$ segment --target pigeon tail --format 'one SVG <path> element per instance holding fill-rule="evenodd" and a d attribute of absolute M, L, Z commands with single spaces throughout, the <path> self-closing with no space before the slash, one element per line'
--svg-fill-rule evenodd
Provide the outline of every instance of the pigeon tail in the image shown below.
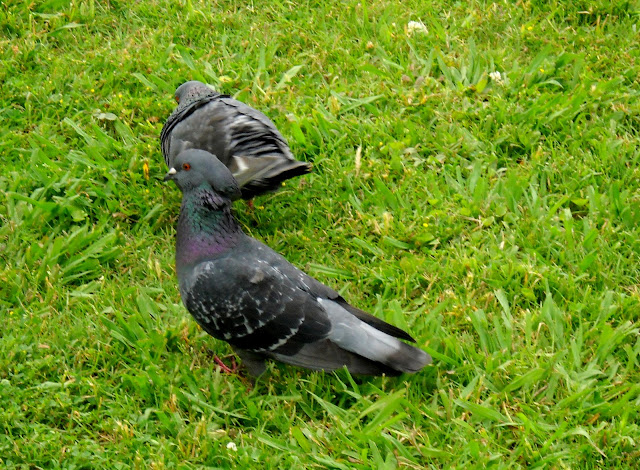
<path fill-rule="evenodd" d="M 399 372 L 415 373 L 431 362 L 431 357 L 421 349 L 411 346 L 388 334 L 379 330 L 357 318 L 332 300 L 318 298 L 318 301 L 326 311 L 332 324 L 332 329 L 328 336 L 328 339 L 347 351 L 351 351 L 372 361 L 381 363 Z"/>
<path fill-rule="evenodd" d="M 271 353 L 270 357 L 284 363 L 313 370 L 329 372 L 345 368 L 352 374 L 363 375 L 379 375 L 396 376 L 400 374 L 399 370 L 394 369 L 379 362 L 373 361 L 350 351 L 344 349 L 329 340 L 323 340 L 312 343 L 306 344 L 294 355 L 288 355 L 276 353 Z"/>
<path fill-rule="evenodd" d="M 309 173 L 312 167 L 309 163 L 301 161 L 286 159 L 276 155 L 271 162 L 267 159 L 270 157 L 254 158 L 246 158 L 234 157 L 234 162 L 240 170 L 233 172 L 234 176 L 240 185 L 243 199 L 250 199 L 257 195 L 277 190 L 281 187 L 283 182 L 291 178 Z"/>
<path fill-rule="evenodd" d="M 352 374 L 359 375 L 370 375 L 377 376 L 383 374 L 389 376 L 399 376 L 400 372 L 381 363 L 373 361 L 349 351 L 345 350 L 328 340 L 323 340 L 304 345 L 295 355 L 289 355 L 270 352 L 265 355 L 248 351 L 232 345 L 233 350 L 241 360 L 250 376 L 256 378 L 263 374 L 266 369 L 266 359 L 269 358 L 290 365 L 319 371 L 330 372 L 340 369 L 345 368 Z"/>

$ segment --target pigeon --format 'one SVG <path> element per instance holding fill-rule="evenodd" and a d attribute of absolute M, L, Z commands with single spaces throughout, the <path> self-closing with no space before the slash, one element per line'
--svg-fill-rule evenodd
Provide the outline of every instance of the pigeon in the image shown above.
<path fill-rule="evenodd" d="M 271 121 L 262 113 L 241 102 L 213 90 L 200 81 L 188 81 L 178 87 L 174 95 L 178 105 L 163 127 L 160 138 L 164 159 L 169 168 L 173 167 L 176 156 L 184 150 L 192 148 L 205 150 L 211 152 L 230 169 L 240 186 L 243 199 L 250 199 L 257 195 L 278 189 L 284 180 L 310 172 L 312 165 L 295 159 L 286 140 Z"/>
<path fill-rule="evenodd" d="M 269 247 L 244 233 L 231 212 L 231 201 L 240 197 L 241 189 L 229 170 L 213 155 L 203 150 L 187 149 L 177 156 L 164 179 L 174 181 L 183 193 L 176 238 L 176 268 L 182 302 L 200 326 L 211 336 L 229 343 L 253 377 L 262 375 L 268 359 L 314 370 L 332 371 L 346 367 L 352 374 L 373 375 L 396 375 L 416 372 L 431 362 L 431 357 L 422 350 L 402 341 L 416 342 L 408 333 L 348 304 L 337 292 L 301 271 Z"/>

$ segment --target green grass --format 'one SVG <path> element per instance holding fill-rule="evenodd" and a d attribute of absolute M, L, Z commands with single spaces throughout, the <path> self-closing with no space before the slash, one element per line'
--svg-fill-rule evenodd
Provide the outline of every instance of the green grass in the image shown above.
<path fill-rule="evenodd" d="M 2 160 L 0 175 L 0 464 L 5 468 L 363 468 L 629 468 L 640 458 L 640 326 L 640 5 L 637 1 L 519 2 L 352 1 L 334 2 L 53 1 L 6 4 L 0 13 L 0 153 Z M 201 79 L 267 113 L 281 129 L 298 158 L 314 161 L 314 173 L 288 182 L 280 192 L 258 198 L 253 213 L 241 202 L 235 208 L 244 228 L 360 307 L 410 331 L 434 358 L 434 364 L 413 377 L 364 379 L 274 365 L 251 392 L 241 377 L 220 374 L 211 356 L 231 354 L 227 345 L 204 335 L 181 305 L 173 266 L 174 236 L 180 196 L 176 188 L 158 181 L 166 171 L 157 141 L 162 124 L 172 110 L 174 88 L 187 79 Z M 421 21 L 427 30 L 408 32 L 408 21 Z"/>

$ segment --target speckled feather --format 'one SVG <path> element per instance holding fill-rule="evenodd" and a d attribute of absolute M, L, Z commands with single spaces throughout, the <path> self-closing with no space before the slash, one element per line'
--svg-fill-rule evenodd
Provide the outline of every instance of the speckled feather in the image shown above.
<path fill-rule="evenodd" d="M 166 163 L 171 168 L 176 156 L 185 149 L 194 148 L 206 150 L 213 154 L 232 171 L 241 188 L 243 198 L 248 199 L 258 194 L 278 189 L 283 181 L 309 172 L 312 167 L 307 163 L 296 160 L 290 150 L 286 140 L 271 121 L 262 113 L 239 101 L 216 92 L 201 82 L 193 81 L 182 84 L 175 93 L 179 100 L 179 105 L 166 121 L 160 136 L 162 152 Z"/>

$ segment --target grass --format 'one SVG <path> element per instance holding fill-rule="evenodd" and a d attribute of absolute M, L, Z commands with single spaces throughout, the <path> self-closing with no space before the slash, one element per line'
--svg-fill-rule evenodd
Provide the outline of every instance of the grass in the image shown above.
<path fill-rule="evenodd" d="M 0 14 L 0 82 L 1 225 L 0 230 L 0 463 L 6 468 L 485 468 L 630 468 L 638 459 L 640 388 L 640 138 L 640 5 L 637 1 L 547 2 L 444 2 L 422 1 L 329 2 L 53 1 L 7 3 Z M 257 201 L 253 212 L 240 202 L 235 209 L 245 229 L 364 309 L 410 331 L 434 358 L 434 365 L 411 377 L 362 379 L 274 365 L 252 391 L 241 378 L 219 373 L 212 354 L 228 355 L 231 349 L 200 331 L 180 303 L 173 266 L 174 232 L 180 197 L 176 188 L 157 181 L 166 172 L 157 140 L 162 124 L 173 108 L 174 87 L 188 79 L 201 79 L 267 113 L 284 133 L 297 157 L 314 162 L 314 172 Z M 409 31 L 408 21 L 420 21 L 426 29 Z"/>

